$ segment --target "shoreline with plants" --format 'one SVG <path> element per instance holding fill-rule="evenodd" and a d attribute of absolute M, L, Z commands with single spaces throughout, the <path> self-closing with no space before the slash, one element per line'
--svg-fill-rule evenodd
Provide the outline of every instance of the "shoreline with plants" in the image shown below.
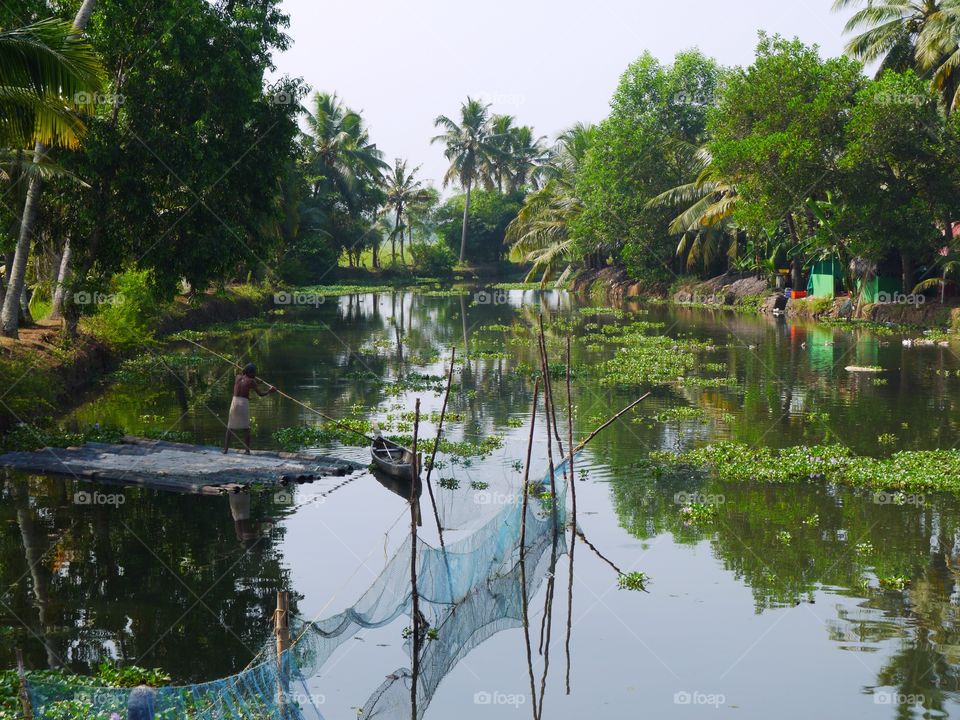
<path fill-rule="evenodd" d="M 193 330 L 219 323 L 236 321 L 264 314 L 272 307 L 273 289 L 243 285 L 229 287 L 193 301 L 181 296 L 169 304 L 148 307 L 114 296 L 113 311 L 95 316 L 96 322 L 82 322 L 71 338 L 65 339 L 60 323 L 47 320 L 21 329 L 19 341 L 0 340 L 0 371 L 10 380 L 10 387 L 0 408 L 0 431 L 7 433 L 19 423 L 30 423 L 55 417 L 78 394 L 118 367 L 123 360 L 144 354 L 176 333 Z"/>
<path fill-rule="evenodd" d="M 601 270 L 583 271 L 572 278 L 568 285 L 570 292 L 593 301 L 621 305 L 627 302 L 666 304 L 678 307 L 769 315 L 773 315 L 774 299 L 782 293 L 769 288 L 765 280 L 759 279 L 752 273 L 731 273 L 707 280 L 682 278 L 671 285 L 651 286 L 631 279 L 625 269 L 608 267 Z M 874 324 L 905 329 L 928 329 L 960 332 L 960 307 L 940 304 L 934 301 L 913 303 L 901 302 L 863 304 L 858 310 L 847 305 L 852 298 L 839 296 L 832 298 L 807 297 L 789 300 L 784 311 L 786 317 L 834 324 L 846 320 L 853 327 Z"/>

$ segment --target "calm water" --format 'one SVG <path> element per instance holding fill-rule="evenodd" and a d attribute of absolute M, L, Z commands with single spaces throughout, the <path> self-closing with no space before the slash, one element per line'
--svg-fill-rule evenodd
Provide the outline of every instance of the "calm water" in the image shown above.
<path fill-rule="evenodd" d="M 649 450 L 679 450 L 723 438 L 772 447 L 832 441 L 866 454 L 955 445 L 958 434 L 958 347 L 903 347 L 900 335 L 877 335 L 719 312 L 651 307 L 641 319 L 666 322 L 667 334 L 708 340 L 735 383 L 721 388 L 659 388 L 630 419 L 609 429 L 578 459 L 578 524 L 590 545 L 577 541 L 574 566 L 570 695 L 564 688 L 568 561 L 565 555 L 555 565 L 554 629 L 544 709 L 549 718 L 719 715 L 744 718 L 871 717 L 938 717 L 959 713 L 960 502 L 931 495 L 912 505 L 882 504 L 869 494 L 814 483 L 796 486 L 727 485 L 687 473 L 658 472 L 644 461 Z M 366 472 L 340 487 L 301 485 L 291 498 L 257 492 L 248 498 L 184 497 L 135 489 L 98 488 L 122 497 L 122 505 L 81 505 L 73 500 L 81 485 L 57 479 L 9 477 L 4 485 L 2 557 L 3 660 L 9 666 L 18 641 L 33 667 L 65 665 L 83 673 L 108 658 L 164 669 L 183 682 L 221 677 L 242 669 L 268 637 L 276 590 L 288 589 L 305 617 L 327 617 L 352 605 L 375 580 L 408 533 L 406 505 Z M 467 538 L 522 487 L 516 464 L 523 457 L 529 424 L 534 346 L 529 326 L 542 308 L 549 322 L 581 316 L 566 294 L 511 291 L 505 295 L 371 294 L 338 298 L 208 342 L 216 350 L 256 361 L 264 378 L 332 416 L 372 416 L 408 434 L 407 412 L 419 396 L 426 414 L 441 407 L 435 379 L 398 393 L 391 389 L 396 378 L 441 377 L 451 345 L 463 359 L 451 400 L 453 441 L 503 435 L 503 445 L 481 460 L 450 459 L 438 476 L 457 480 L 458 489 L 437 488 L 438 509 L 451 538 Z M 234 374 L 224 364 L 198 356 L 193 361 L 104 385 L 68 417 L 69 424 L 112 423 L 136 432 L 175 428 L 207 443 L 220 443 Z M 425 716 L 429 718 L 525 717 L 530 701 L 522 630 L 507 627 L 482 636 L 442 679 Z M 326 718 L 352 718 L 386 677 L 409 665 L 400 621 L 361 633 L 344 643 L 309 686 Z M 587 373 L 606 353 L 574 339 L 576 432 L 579 437 L 644 389 L 600 388 Z M 277 428 L 314 423 L 314 416 L 279 397 L 253 400 L 254 443 L 270 448 Z M 719 502 L 718 521 L 702 529 L 683 524 L 678 500 L 698 492 Z M 536 677 L 544 667 L 537 643 L 547 584 L 540 581 L 531 605 Z M 644 571 L 652 578 L 648 594 L 618 590 L 616 569 Z M 657 422 L 658 413 L 684 405 L 705 408 L 705 416 Z M 881 590 L 877 577 L 908 577 L 909 590 Z M 546 471 L 546 439 L 538 434 L 534 478 Z M 366 449 L 332 445 L 323 448 L 366 463 Z M 847 365 L 882 365 L 881 376 L 848 373 Z M 427 502 L 422 533 L 436 545 L 436 531 Z M 897 436 L 893 443 L 877 443 L 881 433 Z M 562 360 L 558 333 L 552 359 Z M 590 322 L 626 322 L 603 315 Z"/>

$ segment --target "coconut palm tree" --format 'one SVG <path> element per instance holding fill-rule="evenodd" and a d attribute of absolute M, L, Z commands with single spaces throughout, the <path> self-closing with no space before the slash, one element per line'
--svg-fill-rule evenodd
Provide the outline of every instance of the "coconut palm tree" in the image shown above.
<path fill-rule="evenodd" d="M 47 20 L 16 30 L 0 33 L 0 146 L 15 147 L 34 146 L 34 165 L 44 162 L 48 145 L 74 147 L 78 144 L 85 128 L 74 112 L 93 109 L 97 94 L 105 82 L 105 73 L 91 45 L 81 37 L 97 0 L 84 0 L 72 24 L 57 20 Z M 42 191 L 41 176 L 37 173 L 29 180 L 14 254 L 0 316 L 0 332 L 7 337 L 17 337 L 31 243 Z"/>
<path fill-rule="evenodd" d="M 369 133 L 360 114 L 346 107 L 335 93 L 316 93 L 313 98 L 312 112 L 307 112 L 307 121 L 308 130 L 304 137 L 308 181 L 315 197 L 330 192 L 338 193 L 349 209 L 354 209 L 359 202 L 363 180 L 370 179 L 379 182 L 382 170 L 390 167 L 382 159 L 382 152 L 370 140 Z"/>
<path fill-rule="evenodd" d="M 489 143 L 490 130 L 489 123 L 489 105 L 468 97 L 461 106 L 459 123 L 444 115 L 439 116 L 434 120 L 435 127 L 442 128 L 443 132 L 431 139 L 432 143 L 443 143 L 445 147 L 444 154 L 450 165 L 443 179 L 444 186 L 448 186 L 451 182 L 458 182 L 465 193 L 465 201 L 460 255 L 459 259 L 462 264 L 465 260 L 471 189 L 483 175 L 483 168 L 494 148 Z"/>
<path fill-rule="evenodd" d="M 857 33 L 846 45 L 847 54 L 869 63 L 880 60 L 877 76 L 888 70 L 903 71 L 912 67 L 922 76 L 930 79 L 932 86 L 941 96 L 948 114 L 960 104 L 960 0 L 886 0 L 882 2 L 871 0 L 835 0 L 833 9 L 838 10 L 857 4 L 867 4 L 850 18 L 845 27 L 846 33 Z"/>
<path fill-rule="evenodd" d="M 931 72 L 931 85 L 941 96 L 948 115 L 960 105 L 960 0 L 942 0 L 939 12 L 934 14 L 924 28 L 919 37 L 916 52 L 918 64 L 921 69 Z"/>
<path fill-rule="evenodd" d="M 0 31 L 0 147 L 22 148 L 40 142 L 48 146 L 77 148 L 86 127 L 77 111 L 92 111 L 96 94 L 102 88 L 104 72 L 92 46 L 79 35 L 71 23 L 56 19 L 47 19 L 19 29 Z"/>
<path fill-rule="evenodd" d="M 852 15 L 844 29 L 844 33 L 857 33 L 847 44 L 846 53 L 867 63 L 880 61 L 878 75 L 887 70 L 902 71 L 915 66 L 917 46 L 921 35 L 931 21 L 941 10 L 943 0 L 835 0 L 833 7 L 836 12 L 855 5 L 867 5 Z"/>
<path fill-rule="evenodd" d="M 542 172 L 546 180 L 542 187 L 528 196 L 518 215 L 507 228 L 506 241 L 511 244 L 510 259 L 516 262 L 531 262 L 532 267 L 527 276 L 527 281 L 539 275 L 542 284 L 549 282 L 565 261 L 569 265 L 557 281 L 562 282 L 570 268 L 568 261 L 572 248 L 569 227 L 582 210 L 582 204 L 576 193 L 575 185 L 577 173 L 595 138 L 594 126 L 577 124 L 560 135 L 549 161 L 542 166 Z"/>
<path fill-rule="evenodd" d="M 695 177 L 694 181 L 670 189 L 650 200 L 646 207 L 653 208 L 672 207 L 685 209 L 668 226 L 669 233 L 680 236 L 676 256 L 686 259 L 686 268 L 691 271 L 699 262 L 705 270 L 723 253 L 734 260 L 737 254 L 737 230 L 730 221 L 738 198 L 735 188 L 714 170 L 712 155 L 707 147 L 695 147 L 682 140 L 670 140 L 680 157 L 687 156 L 688 174 Z"/>
<path fill-rule="evenodd" d="M 396 265 L 396 240 L 399 236 L 401 257 L 404 258 L 404 231 L 410 226 L 409 219 L 409 213 L 411 206 L 426 199 L 427 191 L 416 178 L 420 165 L 407 172 L 407 161 L 397 158 L 391 173 L 386 177 L 385 188 L 386 198 L 385 209 L 394 213 L 395 220 L 393 228 L 390 234 L 392 261 Z M 375 253 L 374 260 L 374 267 L 379 267 L 379 261 Z M 402 221 L 406 216 L 409 220 L 405 225 Z"/>
<path fill-rule="evenodd" d="M 543 169 L 550 161 L 551 151 L 544 144 L 545 136 L 535 137 L 532 127 L 527 126 L 521 126 L 512 133 L 511 144 L 510 173 L 510 181 L 509 186 L 511 191 L 517 191 L 530 185 L 535 189 L 539 189 L 541 176 L 545 173 Z"/>
<path fill-rule="evenodd" d="M 513 155 L 514 133 L 519 129 L 514 125 L 515 117 L 508 115 L 493 115 L 489 122 L 489 131 L 486 139 L 486 143 L 489 149 L 482 161 L 481 166 L 482 181 L 486 189 L 490 190 L 494 189 L 502 193 L 504 189 L 505 182 L 509 182 Z"/>

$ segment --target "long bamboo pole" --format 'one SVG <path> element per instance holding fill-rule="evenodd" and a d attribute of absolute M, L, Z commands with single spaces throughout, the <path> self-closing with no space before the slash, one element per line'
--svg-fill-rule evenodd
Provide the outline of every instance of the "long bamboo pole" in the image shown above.
<path fill-rule="evenodd" d="M 521 525 L 519 549 L 520 553 L 520 574 L 522 609 L 526 656 L 531 696 L 531 703 L 534 720 L 538 718 L 538 705 L 532 659 L 532 650 L 529 627 L 529 601 L 527 596 L 526 579 L 526 562 L 525 551 L 526 521 L 529 493 L 529 473 L 530 469 L 540 382 L 539 377 L 535 382 L 531 414 L 531 423 L 523 481 L 523 497 L 521 509 Z"/>
<path fill-rule="evenodd" d="M 285 398 L 327 420 L 340 428 L 348 431 L 362 437 L 373 443 L 374 438 L 331 417 L 308 405 L 280 390 L 274 385 L 263 378 L 258 377 L 258 379 L 275 388 L 278 395 Z M 183 338 L 189 343 L 225 361 L 238 369 L 242 370 L 243 368 L 233 360 L 194 341 L 187 338 Z"/>
<path fill-rule="evenodd" d="M 576 538 L 577 516 L 577 504 L 574 467 L 574 458 L 572 454 L 569 460 L 569 485 L 572 501 L 572 510 L 571 523 L 572 527 L 571 540 L 568 556 L 569 561 L 568 574 L 568 609 L 565 645 L 566 663 L 565 685 L 567 696 L 571 691 L 571 655 L 570 650 L 572 630 L 573 589 L 574 575 L 574 557 Z M 573 447 L 573 406 L 571 384 L 571 340 L 568 334 L 566 345 L 566 358 L 567 362 L 566 375 L 568 447 Z"/>
<path fill-rule="evenodd" d="M 417 580 L 417 529 L 418 521 L 416 487 L 419 474 L 417 448 L 420 417 L 420 399 L 416 399 L 413 431 L 411 470 L 411 491 L 409 500 L 411 511 L 411 601 L 412 633 L 411 696 L 411 720 L 417 720 L 418 715 L 417 706 L 417 698 L 420 658 L 420 622 L 419 599 Z"/>

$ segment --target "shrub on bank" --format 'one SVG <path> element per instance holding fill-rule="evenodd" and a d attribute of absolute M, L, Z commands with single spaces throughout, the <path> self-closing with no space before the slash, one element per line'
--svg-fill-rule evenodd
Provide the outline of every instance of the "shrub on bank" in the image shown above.
<path fill-rule="evenodd" d="M 452 275 L 458 258 L 446 243 L 439 242 L 430 244 L 426 243 L 416 243 L 411 248 L 415 268 L 418 272 L 435 277 L 448 277 Z"/>
<path fill-rule="evenodd" d="M 112 277 L 107 293 L 77 292 L 73 301 L 81 307 L 81 311 L 93 313 L 86 318 L 86 329 L 112 349 L 126 350 L 152 342 L 157 319 L 162 307 L 150 282 L 150 272 L 143 270 L 127 270 Z"/>

